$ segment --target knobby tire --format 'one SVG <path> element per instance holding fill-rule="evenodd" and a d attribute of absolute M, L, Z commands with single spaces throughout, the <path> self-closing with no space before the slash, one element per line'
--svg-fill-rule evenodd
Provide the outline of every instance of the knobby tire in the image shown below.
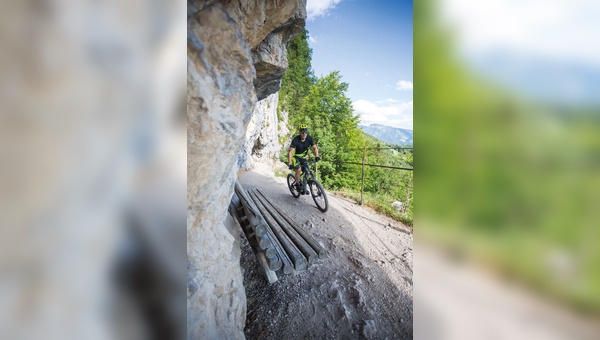
<path fill-rule="evenodd" d="M 300 197 L 300 193 L 294 188 L 295 178 L 296 177 L 292 174 L 288 174 L 287 181 L 289 190 L 293 196 L 293 197 L 298 198 Z"/>
<path fill-rule="evenodd" d="M 328 199 L 326 194 L 323 188 L 319 182 L 315 180 L 311 180 L 309 184 L 311 195 L 317 207 L 320 211 L 325 212 L 328 210 Z"/>

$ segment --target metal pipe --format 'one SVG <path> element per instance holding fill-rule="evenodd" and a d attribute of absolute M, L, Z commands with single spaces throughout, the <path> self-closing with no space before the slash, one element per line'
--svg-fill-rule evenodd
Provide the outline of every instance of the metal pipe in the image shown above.
<path fill-rule="evenodd" d="M 271 229 L 267 226 L 264 236 L 270 240 L 271 244 L 269 248 L 273 248 L 275 252 L 265 252 L 270 268 L 282 268 L 284 274 L 289 274 L 293 272 L 294 268 L 292 263 L 289 257 Z M 236 192 L 240 191 L 240 195 L 243 195 L 254 216 L 260 216 L 260 220 L 264 222 L 264 219 L 252 200 L 238 182 L 236 182 Z"/>
<path fill-rule="evenodd" d="M 373 164 L 368 164 L 366 163 L 363 165 L 375 167 L 392 169 L 405 170 L 413 171 L 413 168 L 407 168 L 401 167 L 389 166 Z M 349 162 L 339 161 L 339 163 L 348 164 L 362 165 L 362 163 L 353 162 Z"/>
<path fill-rule="evenodd" d="M 278 279 L 276 273 L 272 270 L 266 270 L 266 269 L 262 272 L 264 272 L 268 282 L 273 283 L 277 281 Z M 270 266 L 267 259 L 264 254 L 265 253 L 260 253 L 255 253 L 256 256 L 260 265 L 264 270 L 265 266 Z"/>
<path fill-rule="evenodd" d="M 257 236 L 252 229 L 249 221 L 244 214 L 244 210 L 241 206 L 241 202 L 234 192 L 229 208 L 231 214 L 235 209 L 235 213 L 231 215 L 236 217 L 251 247 L 257 248 L 258 253 L 263 253 L 270 270 L 278 270 L 283 265 L 275 249 L 272 241 L 267 234 L 261 236 Z M 231 204 L 237 201 L 239 205 L 237 208 Z"/>
<path fill-rule="evenodd" d="M 242 229 L 246 228 L 250 229 L 248 231 L 244 230 L 246 234 L 246 238 L 250 241 L 252 240 L 256 246 L 257 246 L 263 251 L 265 251 L 272 247 L 272 244 L 265 231 L 265 233 L 261 235 L 257 235 L 255 232 L 255 229 L 251 228 L 251 222 L 247 218 L 241 205 L 241 201 L 237 198 L 237 202 L 239 202 L 239 206 L 236 208 L 231 208 L 230 213 L 237 218 L 240 225 Z M 267 255 L 267 258 L 272 258 L 273 251 L 268 253 L 272 256 Z M 234 201 L 233 197 L 238 198 L 235 192 L 232 198 L 232 204 Z M 235 210 L 235 214 L 231 213 L 231 209 Z"/>
<path fill-rule="evenodd" d="M 293 220 L 279 207 L 273 203 L 270 199 L 268 199 L 264 193 L 257 188 L 258 193 L 265 198 L 268 203 L 293 227 L 306 241 L 314 250 L 319 256 L 321 259 L 326 253 L 323 247 L 312 237 Z"/>
<path fill-rule="evenodd" d="M 306 258 L 309 263 L 313 263 L 318 256 L 318 255 L 298 232 L 275 210 L 270 203 L 266 202 L 265 198 L 255 192 L 254 194 L 284 231 Z"/>
<path fill-rule="evenodd" d="M 236 181 L 235 186 L 235 192 L 240 200 L 245 212 L 248 219 L 256 235 L 262 236 L 265 235 L 268 228 L 258 209 L 256 207 L 252 201 L 248 196 L 246 192 L 238 181 Z"/>
<path fill-rule="evenodd" d="M 304 256 L 292 242 L 287 235 L 268 213 L 266 209 L 254 194 L 250 191 L 249 195 L 254 198 L 254 202 L 265 219 L 278 240 L 293 263 L 296 270 L 302 270 L 306 269 L 307 265 L 307 261 Z"/>
<path fill-rule="evenodd" d="M 269 227 L 267 233 L 270 237 L 276 251 L 277 257 L 280 261 L 281 265 L 280 266 L 284 274 L 290 274 L 294 271 L 294 267 L 289 257 L 273 232 Z"/>
<path fill-rule="evenodd" d="M 246 238 L 249 242 L 251 249 L 258 261 L 259 265 L 262 269 L 268 282 L 271 283 L 276 282 L 278 279 L 274 270 L 281 268 L 281 263 L 279 260 L 279 264 L 278 268 L 275 261 L 270 261 L 266 257 L 264 253 L 260 251 L 258 247 L 256 247 L 256 240 L 247 233 L 248 228 L 243 228 L 241 224 L 239 225 L 246 236 Z M 239 224 L 240 220 L 239 215 L 235 213 L 235 208 L 232 203 L 229 207 L 230 214 L 233 212 L 232 216 L 234 216 Z"/>

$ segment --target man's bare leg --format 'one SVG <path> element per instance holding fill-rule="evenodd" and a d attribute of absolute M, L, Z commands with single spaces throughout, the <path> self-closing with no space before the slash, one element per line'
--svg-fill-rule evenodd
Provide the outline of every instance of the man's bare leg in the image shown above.
<path fill-rule="evenodd" d="M 295 174 L 296 183 L 299 185 L 300 183 L 300 181 L 299 181 L 301 169 L 299 168 L 297 168 Z"/>

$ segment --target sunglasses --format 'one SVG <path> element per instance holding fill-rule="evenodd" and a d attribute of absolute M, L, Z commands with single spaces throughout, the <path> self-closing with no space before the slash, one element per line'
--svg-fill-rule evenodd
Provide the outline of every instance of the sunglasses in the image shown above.
<path fill-rule="evenodd" d="M 308 132 L 308 130 L 300 130 L 300 133 L 303 134 L 307 134 Z"/>

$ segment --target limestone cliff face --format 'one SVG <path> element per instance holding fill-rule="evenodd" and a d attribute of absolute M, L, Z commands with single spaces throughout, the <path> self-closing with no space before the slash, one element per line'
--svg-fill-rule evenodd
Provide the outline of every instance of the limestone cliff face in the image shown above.
<path fill-rule="evenodd" d="M 263 1 L 259 0 L 229 0 L 217 1 L 189 0 L 188 5 L 188 72 L 187 109 L 188 131 L 188 205 L 187 228 L 188 278 L 188 338 L 243 338 L 243 327 L 245 322 L 246 302 L 239 262 L 239 229 L 226 211 L 232 195 L 237 170 L 243 162 L 238 159 L 246 141 L 246 132 L 252 119 L 259 128 L 265 120 L 271 122 L 272 117 L 252 117 L 257 101 L 268 98 L 259 105 L 277 106 L 277 96 L 268 97 L 277 91 L 287 64 L 284 47 L 304 25 L 306 14 L 306 0 Z M 278 123 L 275 112 L 274 127 Z"/>
<path fill-rule="evenodd" d="M 245 170 L 253 168 L 255 161 L 269 164 L 275 162 L 280 156 L 280 151 L 282 146 L 279 141 L 281 136 L 285 136 L 286 140 L 289 133 L 287 126 L 287 114 L 281 114 L 281 119 L 278 118 L 277 110 L 278 102 L 278 92 L 258 102 L 255 108 L 249 124 L 246 130 L 246 137 L 243 149 L 239 156 L 238 162 L 240 169 Z"/>

